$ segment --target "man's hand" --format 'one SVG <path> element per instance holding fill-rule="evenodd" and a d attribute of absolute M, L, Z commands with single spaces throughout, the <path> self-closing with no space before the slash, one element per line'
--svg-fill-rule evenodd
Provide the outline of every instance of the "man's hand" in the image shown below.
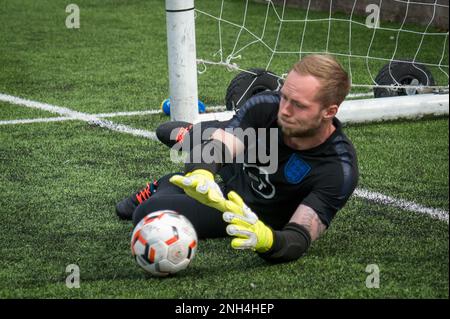
<path fill-rule="evenodd" d="M 225 201 L 226 201 L 219 186 L 215 183 L 213 174 L 207 170 L 199 169 L 182 176 L 183 175 L 175 175 L 170 178 L 170 182 L 183 189 L 187 195 L 193 198 L 203 204 L 219 210 L 223 212 L 226 211 Z"/>
<path fill-rule="evenodd" d="M 218 185 L 214 181 L 214 175 L 208 171 L 199 169 L 185 175 L 176 175 L 171 177 L 170 181 L 184 190 L 186 194 L 203 204 L 223 212 L 223 219 L 231 225 L 227 225 L 227 233 L 238 238 L 233 239 L 231 245 L 235 249 L 251 249 L 260 252 L 266 252 L 273 246 L 273 234 L 272 230 L 259 220 L 256 214 L 246 205 L 238 194 L 232 191 L 228 195 L 228 199 L 225 199 Z"/>
<path fill-rule="evenodd" d="M 251 249 L 261 253 L 266 252 L 273 246 L 273 234 L 272 230 L 259 220 L 256 214 L 246 205 L 238 194 L 232 191 L 228 194 L 227 207 L 234 208 L 232 210 L 224 212 L 223 217 L 224 220 L 230 224 L 226 228 L 228 235 L 237 237 L 232 240 L 231 245 L 234 249 Z M 231 205 L 232 202 L 235 205 Z"/>

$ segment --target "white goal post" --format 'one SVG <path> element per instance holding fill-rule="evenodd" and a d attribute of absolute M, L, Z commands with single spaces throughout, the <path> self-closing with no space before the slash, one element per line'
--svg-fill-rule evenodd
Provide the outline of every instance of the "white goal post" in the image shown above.
<path fill-rule="evenodd" d="M 168 47 L 168 55 L 170 108 L 171 120 L 187 121 L 192 123 L 197 120 L 198 114 L 198 105 L 197 70 L 195 28 L 195 23 L 194 0 L 166 0 L 167 43 Z"/>

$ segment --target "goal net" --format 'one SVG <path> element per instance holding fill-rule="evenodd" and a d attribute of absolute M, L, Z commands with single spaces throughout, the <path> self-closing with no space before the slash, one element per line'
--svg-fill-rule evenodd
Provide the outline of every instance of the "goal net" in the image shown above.
<path fill-rule="evenodd" d="M 279 0 L 261 0 L 257 1 L 243 0 L 195 0 L 199 96 L 208 96 L 208 92 L 223 89 L 240 72 L 256 75 L 262 69 L 281 80 L 293 64 L 305 54 L 326 53 L 335 56 L 350 74 L 352 81 L 351 97 L 371 96 L 382 97 L 438 92 L 448 93 L 448 35 L 448 0 L 423 0 L 419 2 L 404 0 Z M 221 102 L 208 100 L 209 104 Z"/>

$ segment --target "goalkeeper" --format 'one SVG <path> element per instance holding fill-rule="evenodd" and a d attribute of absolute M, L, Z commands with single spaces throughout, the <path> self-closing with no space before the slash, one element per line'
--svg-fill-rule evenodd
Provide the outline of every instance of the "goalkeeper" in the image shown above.
<path fill-rule="evenodd" d="M 326 231 L 335 215 L 345 204 L 355 189 L 358 179 L 358 171 L 356 153 L 352 144 L 343 132 L 341 124 L 335 116 L 350 89 L 350 81 L 347 74 L 335 59 L 327 55 L 310 55 L 297 62 L 289 73 L 280 91 L 261 94 L 251 98 L 241 107 L 230 121 L 202 123 L 202 130 L 212 127 L 216 129 L 207 141 L 191 146 L 190 161 L 185 166 L 185 173 L 168 175 L 151 184 L 144 190 L 125 199 L 116 206 L 117 213 L 121 218 L 132 219 L 135 225 L 149 213 L 163 209 L 172 209 L 185 215 L 193 224 L 200 238 L 232 236 L 231 246 L 236 249 L 251 249 L 270 262 L 283 262 L 296 260 L 306 252 L 313 241 L 317 239 Z M 258 161 L 249 162 L 249 156 L 244 156 L 245 161 L 229 163 L 224 158 L 236 159 L 241 154 L 247 154 L 252 143 L 232 133 L 238 128 L 245 129 L 252 128 L 267 140 L 271 128 L 278 129 L 277 144 L 277 167 L 275 172 L 268 172 Z M 157 129 L 158 138 L 168 145 L 180 143 L 188 134 L 192 135 L 196 127 L 184 122 L 168 122 Z M 202 154 L 206 150 L 213 150 L 214 161 L 193 161 L 195 154 Z M 175 141 L 170 141 L 168 137 L 175 125 L 178 133 Z M 215 182 L 215 175 L 223 177 L 220 184 Z"/>

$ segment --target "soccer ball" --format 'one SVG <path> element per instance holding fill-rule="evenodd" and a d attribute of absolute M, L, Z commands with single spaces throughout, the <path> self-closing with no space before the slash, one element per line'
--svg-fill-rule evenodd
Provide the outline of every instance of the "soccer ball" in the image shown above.
<path fill-rule="evenodd" d="M 187 268 L 195 255 L 198 241 L 196 232 L 193 226 L 187 218 L 174 211 L 168 210 L 161 210 L 148 215 L 137 224 L 133 232 L 131 239 L 131 251 L 137 263 L 146 271 L 156 276 L 165 276 L 176 273 Z"/>

